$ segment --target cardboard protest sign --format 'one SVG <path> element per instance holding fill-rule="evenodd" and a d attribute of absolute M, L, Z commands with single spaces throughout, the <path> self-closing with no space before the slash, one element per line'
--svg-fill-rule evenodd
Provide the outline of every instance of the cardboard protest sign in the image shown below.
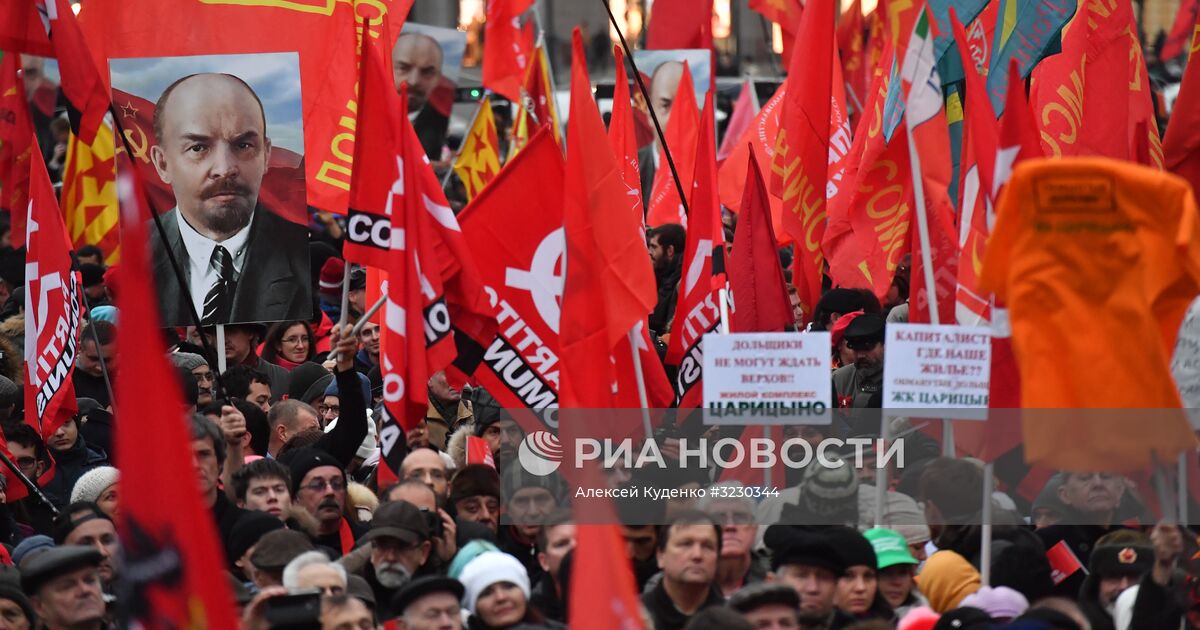
<path fill-rule="evenodd" d="M 886 328 L 884 368 L 884 408 L 956 410 L 950 415 L 938 415 L 955 419 L 985 419 L 988 402 L 991 349 L 990 329 L 981 327 L 891 323 Z"/>
<path fill-rule="evenodd" d="M 703 395 L 706 424 L 762 424 L 800 422 L 804 424 L 829 424 L 828 408 L 832 397 L 830 335 L 826 332 L 802 334 L 784 333 L 767 333 L 708 334 L 704 336 Z"/>

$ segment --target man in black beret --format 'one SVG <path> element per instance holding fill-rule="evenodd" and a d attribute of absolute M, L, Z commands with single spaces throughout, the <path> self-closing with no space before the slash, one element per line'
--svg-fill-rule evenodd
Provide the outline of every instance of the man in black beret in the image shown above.
<path fill-rule="evenodd" d="M 746 586 L 733 594 L 727 601 L 728 606 L 739 613 L 756 628 L 792 628 L 799 626 L 798 611 L 800 604 L 799 594 L 787 584 L 762 582 Z"/>
<path fill-rule="evenodd" d="M 54 548 L 29 559 L 22 569 L 22 588 L 29 597 L 35 612 L 47 630 L 98 630 L 104 627 L 106 610 L 101 587 L 99 568 L 103 556 L 96 548 L 68 545 Z"/>
<path fill-rule="evenodd" d="M 461 601 L 465 589 L 459 581 L 453 578 L 438 576 L 429 576 L 413 580 L 392 599 L 392 609 L 398 616 L 398 625 L 401 630 L 462 630 Z"/>
<path fill-rule="evenodd" d="M 834 408 L 882 408 L 882 395 L 885 328 L 885 318 L 879 313 L 858 314 L 845 328 L 843 336 L 847 347 L 853 354 L 854 362 L 837 369 L 833 373 Z"/>
<path fill-rule="evenodd" d="M 282 585 L 282 574 L 284 569 L 291 560 L 303 553 L 314 550 L 315 546 L 306 535 L 298 531 L 282 529 L 265 533 L 258 541 L 249 555 L 249 576 L 260 591 L 268 587 Z"/>
<path fill-rule="evenodd" d="M 835 599 L 839 577 L 845 573 L 846 567 L 844 560 L 826 538 L 811 530 L 807 531 L 793 526 L 776 524 L 768 528 L 764 534 L 764 542 L 771 553 L 771 571 L 768 576 L 767 582 L 780 582 L 791 586 L 800 597 L 799 614 L 800 628 L 817 630 L 848 625 L 853 619 L 835 607 Z"/>

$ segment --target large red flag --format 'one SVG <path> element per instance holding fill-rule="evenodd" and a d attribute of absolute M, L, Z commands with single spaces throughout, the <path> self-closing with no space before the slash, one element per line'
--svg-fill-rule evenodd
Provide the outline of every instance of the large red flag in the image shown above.
<path fill-rule="evenodd" d="M 1194 51 L 1200 37 L 1196 37 L 1194 26 L 1200 19 L 1200 0 L 1183 0 L 1177 13 L 1173 24 L 1160 51 L 1159 58 L 1163 60 L 1171 60 L 1184 54 L 1190 50 Z"/>
<path fill-rule="evenodd" d="M 969 47 L 965 30 L 952 9 L 951 16 L 952 27 L 965 74 L 967 108 L 964 122 L 963 145 L 959 189 L 960 194 L 958 284 L 956 296 L 956 321 L 964 325 L 980 325 L 990 321 L 990 301 L 987 294 L 978 289 L 978 278 L 982 265 L 983 250 L 988 236 L 988 216 L 992 211 L 994 200 L 991 195 L 995 158 L 999 141 L 995 115 L 983 79 L 976 70 Z"/>
<path fill-rule="evenodd" d="M 25 400 L 26 422 L 35 427 L 46 441 L 77 412 L 73 375 L 78 351 L 81 310 L 80 277 L 72 267 L 70 242 L 45 165 L 39 154 L 38 158 L 30 160 L 30 199 L 28 211 L 25 287 Z"/>
<path fill-rule="evenodd" d="M 788 71 L 790 85 L 804 88 L 789 90 L 784 100 L 772 171 L 770 190 L 783 199 L 782 227 L 796 242 L 792 280 L 806 313 L 810 313 L 821 295 L 824 260 L 820 245 L 826 222 L 826 183 L 828 178 L 830 146 L 829 125 L 831 121 L 835 47 L 834 34 L 835 2 L 820 2 L 809 5 L 802 15 L 798 40 L 805 44 L 794 51 Z"/>
<path fill-rule="evenodd" d="M 760 165 L 770 165 L 774 159 L 775 141 L 778 134 L 783 100 L 786 94 L 787 83 L 786 79 L 777 89 L 773 96 L 761 108 L 749 127 L 736 140 L 729 155 L 720 166 L 718 174 L 720 202 L 735 212 L 739 211 L 740 204 L 744 196 L 745 172 L 749 165 L 749 156 L 751 151 Z M 782 199 L 768 192 L 773 225 L 780 225 L 782 218 Z M 778 234 L 782 246 L 792 239 L 785 231 Z"/>
<path fill-rule="evenodd" d="M 1165 166 L 1167 170 L 1186 179 L 1192 185 L 1193 193 L 1200 203 L 1200 14 L 1193 29 L 1197 35 L 1192 41 L 1190 57 L 1174 106 L 1164 141 L 1163 149 Z"/>
<path fill-rule="evenodd" d="M 83 3 L 79 18 L 97 67 L 105 67 L 109 58 L 156 57 L 294 51 L 299 53 L 304 128 L 306 189 L 309 206 L 344 214 L 348 205 L 356 119 L 359 39 L 389 51 L 412 4 L 412 0 L 375 0 L 353 3 L 321 0 L 165 2 L 158 0 L 89 0 Z M 366 33 L 361 32 L 363 19 L 367 22 Z"/>
<path fill-rule="evenodd" d="M 637 142 L 628 80 L 626 72 L 623 49 L 615 45 L 613 49 L 616 72 L 608 137 L 614 156 L 620 164 L 626 188 L 628 205 L 639 224 L 645 225 L 645 215 L 643 205 Z"/>
<path fill-rule="evenodd" d="M 506 409 L 529 408 L 540 412 L 558 407 L 560 378 L 559 345 L 560 305 L 563 287 L 562 266 L 565 245 L 563 235 L 563 157 L 551 131 L 544 125 L 489 185 L 459 214 L 465 240 L 478 261 L 487 296 L 493 306 L 498 329 L 483 355 L 483 363 L 475 375 L 486 390 Z M 550 427 L 542 419 L 527 424 L 528 415 L 514 417 L 529 432 Z"/>
<path fill-rule="evenodd" d="M 758 113 L 758 104 L 753 81 L 747 79 L 743 84 L 737 100 L 734 104 L 732 112 L 725 127 L 724 136 L 717 153 L 718 166 L 732 154 L 740 139 L 751 127 Z"/>
<path fill-rule="evenodd" d="M 24 244 L 29 193 L 30 161 L 33 151 L 33 129 L 22 80 L 17 74 L 20 67 L 20 55 L 13 53 L 4 53 L 0 63 L 0 111 L 5 114 L 0 116 L 0 210 L 7 211 L 11 218 L 10 238 L 14 248 Z"/>
<path fill-rule="evenodd" d="M 766 332 L 787 330 L 795 325 L 778 252 L 778 246 L 771 220 L 764 181 L 756 158 L 751 154 L 746 176 L 747 184 L 735 233 L 728 273 L 732 302 L 735 307 L 730 314 L 730 329 L 736 332 Z"/>
<path fill-rule="evenodd" d="M 637 595 L 636 581 L 625 551 L 625 544 L 619 528 L 612 524 L 582 524 L 577 525 L 571 586 L 570 628 L 585 630 L 640 630 L 643 626 L 640 602 Z"/>
<path fill-rule="evenodd" d="M 657 0 L 653 5 L 647 30 L 646 49 L 710 49 L 713 45 L 713 36 L 711 23 L 713 14 L 713 0 Z"/>
<path fill-rule="evenodd" d="M 532 5 L 532 0 L 489 0 L 485 25 L 482 84 L 513 102 L 520 102 L 522 82 L 527 72 L 532 51 L 527 46 L 520 24 L 520 15 Z"/>
<path fill-rule="evenodd" d="M 46 24 L 48 35 L 58 61 L 62 91 L 66 99 L 68 115 L 75 133 L 85 144 L 93 144 L 96 133 L 110 107 L 110 98 L 87 44 L 67 0 L 38 0 Z"/>
<path fill-rule="evenodd" d="M 703 335 L 718 329 L 721 322 L 721 293 L 726 284 L 724 259 L 725 247 L 720 217 L 720 205 L 717 197 L 712 95 L 709 91 L 700 124 L 701 133 L 698 144 L 695 175 L 696 185 L 693 195 L 683 261 L 683 277 L 679 291 L 675 317 L 668 345 L 667 363 L 679 366 L 675 386 L 678 405 L 681 409 L 699 408 L 702 404 Z"/>
<path fill-rule="evenodd" d="M 159 335 L 146 333 L 162 328 L 152 281 L 153 273 L 145 243 L 150 242 L 144 218 L 149 211 L 128 159 L 122 157 L 118 186 L 120 197 L 122 242 L 136 244 L 125 248 L 119 269 L 120 281 L 118 336 L 139 342 L 126 344 L 123 357 L 138 368 L 123 370 L 116 377 L 116 395 L 121 421 L 116 431 L 117 466 L 122 472 L 122 509 L 117 523 L 123 546 L 127 579 L 133 580 L 128 608 L 132 612 L 131 625 L 147 628 L 232 628 L 238 625 L 213 518 L 201 501 L 190 445 L 192 438 L 189 419 L 185 417 L 177 376 L 165 357 L 165 349 Z M 153 436 L 153 446 L 147 446 L 147 436 Z"/>
<path fill-rule="evenodd" d="M 568 121 L 566 175 L 563 201 L 567 262 L 563 294 L 560 333 L 562 371 L 561 402 L 564 408 L 613 408 L 613 383 L 617 380 L 610 357 L 618 344 L 628 344 L 628 332 L 652 310 L 657 298 L 654 278 L 639 223 L 627 212 L 613 212 L 614 208 L 627 207 L 626 188 L 620 167 L 609 146 L 604 126 L 591 93 L 580 31 L 577 27 L 573 34 L 573 55 L 571 89 L 571 115 Z"/>
<path fill-rule="evenodd" d="M 837 34 L 838 47 L 843 68 L 846 91 L 852 95 L 851 102 L 855 104 L 855 113 L 861 115 L 860 106 L 866 99 L 866 92 L 872 77 L 867 62 L 865 19 L 862 12 L 861 0 L 856 0 L 842 13 L 838 23 Z"/>
<path fill-rule="evenodd" d="M 683 70 L 663 133 L 666 145 L 670 153 L 689 208 L 693 192 L 693 172 L 695 168 L 699 123 L 699 113 L 689 66 L 685 60 Z M 649 198 L 646 224 L 654 227 L 669 223 L 677 223 L 686 226 L 687 220 L 676 182 L 665 153 L 660 146 L 658 163 Z"/>
<path fill-rule="evenodd" d="M 46 57 L 54 56 L 54 52 L 36 12 L 34 0 L 7 0 L 0 4 L 0 50 L 16 53 L 21 52 Z"/>

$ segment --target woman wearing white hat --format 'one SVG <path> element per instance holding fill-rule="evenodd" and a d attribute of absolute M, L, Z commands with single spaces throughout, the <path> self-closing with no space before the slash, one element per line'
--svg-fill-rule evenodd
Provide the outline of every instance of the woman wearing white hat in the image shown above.
<path fill-rule="evenodd" d="M 105 514 L 116 521 L 118 516 L 118 490 L 119 470 L 110 466 L 100 466 L 89 471 L 81 476 L 76 482 L 71 493 L 70 502 L 86 501 L 96 503 Z"/>
<path fill-rule="evenodd" d="M 566 627 L 556 622 L 547 621 L 529 604 L 530 583 L 526 569 L 518 560 L 509 554 L 497 551 L 487 551 L 477 556 L 464 567 L 460 578 L 465 590 L 463 602 L 470 614 L 467 626 L 472 630 L 530 629 L 560 629 Z"/>

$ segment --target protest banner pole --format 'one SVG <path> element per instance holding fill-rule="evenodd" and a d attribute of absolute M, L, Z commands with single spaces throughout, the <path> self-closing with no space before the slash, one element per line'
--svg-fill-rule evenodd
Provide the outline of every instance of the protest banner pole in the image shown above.
<path fill-rule="evenodd" d="M 890 438 L 891 428 L 889 418 L 886 411 L 881 411 L 880 418 L 881 418 L 880 437 L 876 450 L 875 493 L 875 501 L 876 505 L 874 517 L 874 527 L 879 528 L 884 526 L 884 515 L 886 510 L 887 488 L 887 472 L 886 467 L 880 465 L 887 451 L 887 442 Z"/>
<path fill-rule="evenodd" d="M 1194 456 L 1194 452 L 1190 453 L 1186 450 L 1180 454 L 1178 461 L 1178 470 L 1177 474 L 1178 494 L 1178 512 L 1179 524 L 1187 526 L 1189 522 L 1188 497 L 1188 484 L 1187 457 Z"/>
<path fill-rule="evenodd" d="M 225 324 L 218 324 L 215 326 L 216 332 L 216 346 L 221 350 L 217 353 L 218 371 L 220 373 L 224 373 L 227 369 L 227 358 L 224 351 L 225 343 Z"/>
<path fill-rule="evenodd" d="M 101 344 L 98 332 L 94 325 L 94 321 L 91 316 L 91 300 L 87 297 L 86 293 L 82 293 L 82 297 L 87 308 L 89 322 L 88 327 L 91 331 L 91 337 L 96 349 L 97 355 L 101 369 L 106 392 L 109 396 L 109 400 L 115 411 L 116 407 L 116 401 L 106 360 L 101 349 Z M 39 430 L 40 428 L 40 417 L 39 419 Z"/>
<path fill-rule="evenodd" d="M 992 551 L 991 547 L 993 532 L 992 488 L 994 484 L 994 462 L 988 462 L 984 464 L 983 477 L 983 498 L 982 507 L 980 571 L 981 585 L 985 587 L 990 585 L 990 575 L 992 559 Z"/>
<path fill-rule="evenodd" d="M 350 332 L 351 336 L 357 336 L 366 323 L 385 305 L 387 299 L 386 295 L 383 295 L 372 305 L 354 325 Z"/>
<path fill-rule="evenodd" d="M 627 336 L 631 353 L 637 387 L 637 391 L 642 414 L 642 420 L 645 438 L 648 439 L 653 435 L 649 411 L 648 397 L 640 357 L 640 352 L 638 348 L 638 340 L 634 333 L 638 327 L 636 326 L 628 331 Z"/>
<path fill-rule="evenodd" d="M 534 17 L 535 23 L 538 29 L 538 35 L 536 48 L 541 47 L 541 54 L 544 59 L 546 66 L 546 72 L 550 90 L 549 98 L 554 108 L 553 111 L 558 112 L 558 105 L 556 100 L 557 88 L 551 57 L 546 50 L 546 33 L 542 21 L 541 12 L 535 4 L 534 9 Z M 565 120 L 559 115 L 559 133 L 561 137 L 565 137 Z M 553 124 L 553 121 L 544 121 L 544 123 Z"/>
<path fill-rule="evenodd" d="M 676 166 L 666 142 L 662 127 L 653 107 L 648 107 L 648 112 L 655 128 L 656 136 L 662 148 L 675 184 L 684 216 L 690 216 L 690 209 L 685 191 Z M 641 74 L 638 69 L 631 50 L 610 6 L 609 0 L 602 0 L 614 29 L 617 33 L 626 58 L 630 64 L 633 76 L 640 92 L 648 105 L 652 102 L 647 88 Z"/>
<path fill-rule="evenodd" d="M 58 516 L 59 511 L 55 506 L 33 481 L 20 470 L 2 450 L 0 450 L 0 459 L 3 463 L 17 478 L 28 490 L 30 496 L 34 497 L 48 508 L 54 516 Z"/>

